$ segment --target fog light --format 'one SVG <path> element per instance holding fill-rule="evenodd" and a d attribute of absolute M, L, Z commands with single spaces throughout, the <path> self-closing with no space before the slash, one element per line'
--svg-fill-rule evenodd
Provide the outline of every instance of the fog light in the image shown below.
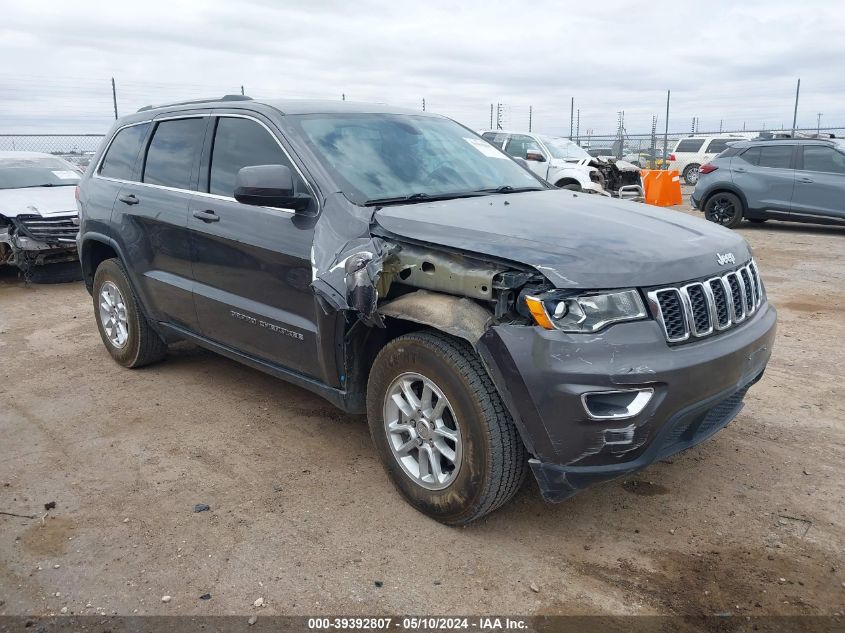
<path fill-rule="evenodd" d="M 655 391 L 651 388 L 642 389 L 615 390 L 588 392 L 581 395 L 582 404 L 589 417 L 596 420 L 614 420 L 631 418 L 641 413 L 650 401 Z"/>

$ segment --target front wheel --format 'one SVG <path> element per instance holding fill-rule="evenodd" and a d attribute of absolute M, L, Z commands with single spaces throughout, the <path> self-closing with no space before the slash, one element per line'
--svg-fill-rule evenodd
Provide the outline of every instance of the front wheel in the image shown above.
<path fill-rule="evenodd" d="M 386 344 L 374 362 L 368 384 L 367 407 L 370 432 L 378 454 L 396 488 L 414 508 L 441 522 L 450 525 L 466 524 L 500 507 L 517 492 L 526 474 L 527 455 L 514 424 L 495 387 L 471 346 L 465 342 L 438 333 L 420 332 L 402 336 Z"/>
<path fill-rule="evenodd" d="M 734 194 L 726 192 L 721 192 L 713 195 L 707 200 L 704 206 L 705 218 L 710 221 L 724 226 L 730 228 L 735 228 L 741 223 L 743 216 L 743 209 L 741 200 Z"/>
<path fill-rule="evenodd" d="M 93 301 L 96 321 L 102 340 L 113 359 L 125 367 L 136 368 L 158 361 L 165 356 L 167 347 L 165 343 L 152 328 L 143 314 L 121 263 L 116 259 L 109 259 L 102 262 L 96 269 L 93 286 Z"/>

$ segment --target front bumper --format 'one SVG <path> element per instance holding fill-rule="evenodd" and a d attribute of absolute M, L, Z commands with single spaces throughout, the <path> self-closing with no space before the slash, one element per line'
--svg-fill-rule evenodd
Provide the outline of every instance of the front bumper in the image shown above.
<path fill-rule="evenodd" d="M 700 442 L 728 424 L 740 410 L 746 390 L 761 377 L 771 354 L 776 327 L 776 311 L 767 302 L 746 322 L 736 328 L 698 341 L 670 347 L 657 323 L 651 320 L 615 325 L 595 335 L 572 335 L 525 326 L 495 326 L 487 330 L 479 343 L 479 349 L 533 457 L 530 464 L 546 501 L 560 501 L 595 483 L 625 475 Z M 624 420 L 597 420 L 589 418 L 580 397 L 587 392 L 638 388 L 655 390 L 652 399 L 638 415 Z"/>

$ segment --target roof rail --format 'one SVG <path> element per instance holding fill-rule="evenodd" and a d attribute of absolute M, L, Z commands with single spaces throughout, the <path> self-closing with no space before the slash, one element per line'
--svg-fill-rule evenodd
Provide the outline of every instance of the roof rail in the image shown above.
<path fill-rule="evenodd" d="M 228 94 L 218 98 L 199 99 L 153 105 L 148 105 L 140 108 L 136 112 L 142 112 L 164 107 L 168 107 L 186 105 L 191 105 L 203 103 L 214 102 L 239 101 L 248 101 L 253 99 L 249 96 L 237 94 Z"/>

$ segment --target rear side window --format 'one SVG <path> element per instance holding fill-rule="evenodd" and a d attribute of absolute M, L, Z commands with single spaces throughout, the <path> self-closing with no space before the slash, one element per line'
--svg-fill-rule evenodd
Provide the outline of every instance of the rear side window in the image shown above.
<path fill-rule="evenodd" d="M 829 147 L 808 145 L 803 147 L 803 170 L 809 171 L 845 174 L 845 155 Z"/>
<path fill-rule="evenodd" d="M 237 173 L 242 167 L 258 165 L 283 165 L 291 168 L 296 179 L 296 173 L 286 156 L 276 141 L 265 128 L 258 123 L 249 119 L 226 117 L 221 117 L 218 121 L 214 140 L 209 177 L 209 193 L 233 197 Z"/>
<path fill-rule="evenodd" d="M 759 147 L 760 152 L 759 161 L 757 164 L 761 167 L 776 168 L 790 168 L 793 149 L 790 145 L 768 145 Z"/>
<path fill-rule="evenodd" d="M 109 147 L 100 166 L 99 174 L 105 177 L 126 180 L 130 180 L 132 176 L 132 170 L 143 140 L 146 136 L 150 123 L 144 123 L 123 128 L 116 135 Z"/>
<path fill-rule="evenodd" d="M 728 148 L 728 144 L 735 142 L 739 139 L 727 139 L 720 138 L 711 140 L 707 148 L 706 153 L 719 153 L 724 151 Z"/>
<path fill-rule="evenodd" d="M 506 134 L 493 132 L 487 132 L 482 134 L 482 138 L 483 138 L 500 149 L 502 149 L 507 136 Z"/>
<path fill-rule="evenodd" d="M 158 185 L 182 189 L 192 189 L 191 173 L 201 146 L 206 123 L 206 118 L 189 118 L 158 122 L 148 149 L 143 175 L 143 182 Z"/>
<path fill-rule="evenodd" d="M 703 139 L 682 139 L 678 144 L 674 150 L 676 153 L 681 152 L 691 153 L 695 153 L 699 151 L 703 145 L 704 141 Z"/>

